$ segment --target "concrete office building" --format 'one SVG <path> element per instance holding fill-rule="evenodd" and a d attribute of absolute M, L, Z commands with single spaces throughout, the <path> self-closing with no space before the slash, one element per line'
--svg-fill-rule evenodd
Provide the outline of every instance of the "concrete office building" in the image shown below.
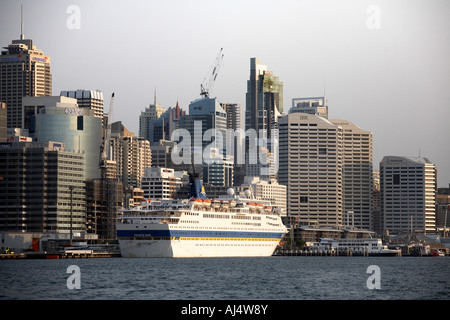
<path fill-rule="evenodd" d="M 370 230 L 372 226 L 372 217 L 371 213 L 372 203 L 372 188 L 373 184 L 372 179 L 373 166 L 372 151 L 372 133 L 362 129 L 349 121 L 338 119 L 331 119 L 330 122 L 337 126 L 342 127 L 343 133 L 343 159 L 342 163 L 343 189 L 343 211 L 344 225 L 355 227 L 361 229 Z"/>
<path fill-rule="evenodd" d="M 404 232 L 409 233 L 419 233 L 424 234 L 435 233 L 436 229 L 436 214 L 435 210 L 436 192 L 436 167 L 429 159 L 421 157 L 417 158 L 412 157 L 392 156 L 385 156 L 380 163 L 381 210 L 383 217 L 384 230 L 388 230 L 392 234 L 396 234 Z"/>
<path fill-rule="evenodd" d="M 171 153 L 176 144 L 175 142 L 171 141 L 164 140 L 160 140 L 159 145 L 150 145 L 152 160 L 152 166 L 155 167 L 167 168 L 171 168 L 175 169 L 175 166 L 172 161 Z"/>
<path fill-rule="evenodd" d="M 99 239 L 103 239 L 112 240 L 116 238 L 116 228 L 115 226 L 117 217 L 118 209 L 123 207 L 123 200 L 124 196 L 122 183 L 116 179 L 108 179 L 93 179 L 86 181 L 86 233 L 95 235 Z"/>
<path fill-rule="evenodd" d="M 33 40 L 24 38 L 23 27 L 23 21 L 20 40 L 14 40 L 1 52 L 0 63 L 0 101 L 5 102 L 7 109 L 7 128 L 22 128 L 22 97 L 52 96 L 52 76 L 50 68 L 50 57 L 45 55 L 43 51 L 36 48 L 33 44 Z"/>
<path fill-rule="evenodd" d="M 86 108 L 94 111 L 93 116 L 103 119 L 104 107 L 104 100 L 102 91 L 97 90 L 93 90 L 79 89 L 77 90 L 61 91 L 59 95 L 76 99 L 79 108 Z"/>
<path fill-rule="evenodd" d="M 278 208 L 281 215 L 284 216 L 286 215 L 287 189 L 287 187 L 278 183 L 277 179 L 265 180 L 259 178 L 261 177 L 246 177 L 243 185 L 251 187 L 252 194 L 256 199 L 267 200 L 271 202 L 273 208 Z"/>
<path fill-rule="evenodd" d="M 318 116 L 301 113 L 292 113 L 279 118 L 280 137 L 279 142 L 279 165 L 278 180 L 281 185 L 287 186 L 287 211 L 289 216 L 298 217 L 301 224 L 337 227 L 343 225 L 343 201 L 342 172 L 343 150 L 343 130 L 326 119 Z"/>
<path fill-rule="evenodd" d="M 145 169 L 151 166 L 152 159 L 150 145 L 149 141 L 140 137 L 135 137 L 133 133 L 129 132 L 119 121 L 112 124 L 111 129 L 111 160 L 116 162 L 117 166 L 117 176 L 124 186 L 125 187 L 132 186 L 136 188 L 140 188 L 142 176 L 145 174 Z"/>
<path fill-rule="evenodd" d="M 188 179 L 187 172 L 183 171 L 176 171 L 170 168 L 152 167 L 145 169 L 145 174 L 142 178 L 141 188 L 144 192 L 144 198 L 148 200 L 148 199 L 157 200 L 169 200 L 174 199 L 175 195 L 182 185 L 188 183 Z"/>
<path fill-rule="evenodd" d="M 0 230 L 11 232 L 37 232 L 59 234 L 62 238 L 69 239 L 71 229 L 74 236 L 86 231 L 85 171 L 84 160 L 84 153 L 66 152 L 64 143 L 51 141 L 42 143 L 28 142 L 5 142 L 0 144 L 0 196 Z"/>
<path fill-rule="evenodd" d="M 87 179 L 101 178 L 100 165 L 100 152 L 102 141 L 102 119 L 94 116 L 94 111 L 87 109 L 78 108 L 77 99 L 60 96 L 53 96 L 51 97 L 25 97 L 23 100 L 23 106 L 26 115 L 30 115 L 30 136 L 34 137 L 38 142 L 55 141 L 60 141 L 64 143 L 67 151 L 78 153 L 84 153 L 85 157 L 85 174 Z"/>

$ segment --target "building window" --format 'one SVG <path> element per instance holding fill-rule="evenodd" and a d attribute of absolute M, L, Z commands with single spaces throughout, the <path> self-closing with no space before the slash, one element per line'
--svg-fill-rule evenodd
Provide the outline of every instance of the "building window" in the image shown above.
<path fill-rule="evenodd" d="M 394 174 L 393 177 L 393 184 L 395 185 L 399 185 L 400 183 L 400 175 L 398 174 Z"/>
<path fill-rule="evenodd" d="M 301 196 L 300 199 L 300 203 L 308 203 L 308 197 L 306 196 Z"/>
<path fill-rule="evenodd" d="M 326 155 L 327 153 L 327 149 L 325 148 L 319 148 L 318 152 L 319 150 L 319 155 Z"/>

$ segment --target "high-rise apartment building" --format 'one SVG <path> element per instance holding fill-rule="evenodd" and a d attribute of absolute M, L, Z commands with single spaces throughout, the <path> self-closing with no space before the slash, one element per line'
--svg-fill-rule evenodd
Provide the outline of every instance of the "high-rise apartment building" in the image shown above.
<path fill-rule="evenodd" d="M 14 40 L 1 52 L 0 63 L 0 101 L 5 102 L 7 107 L 7 128 L 22 128 L 22 97 L 52 96 L 52 77 L 50 67 L 50 57 L 45 55 L 42 50 L 36 48 L 33 44 L 33 40 L 29 39 L 24 39 L 23 28 L 23 21 L 20 40 Z"/>
<path fill-rule="evenodd" d="M 372 150 L 372 133 L 362 129 L 349 121 L 338 119 L 331 119 L 330 122 L 337 126 L 342 127 L 343 133 L 343 159 L 342 163 L 343 189 L 343 216 L 345 225 L 363 229 L 370 230 L 372 226 L 372 218 L 371 214 L 372 206 L 372 189 L 373 185 L 372 178 L 373 167 Z"/>
<path fill-rule="evenodd" d="M 427 234 L 436 232 L 436 214 L 435 210 L 436 192 L 436 167 L 428 158 L 419 157 L 385 156 L 380 163 L 381 208 L 381 213 L 383 217 L 384 229 L 392 233 L 399 233 L 403 232 Z"/>
<path fill-rule="evenodd" d="M 278 178 L 280 185 L 287 185 L 287 212 L 289 216 L 298 217 L 302 224 L 337 227 L 343 225 L 343 195 L 342 178 L 343 144 L 343 132 L 342 128 L 319 116 L 302 113 L 292 113 L 279 118 L 279 165 Z"/>
<path fill-rule="evenodd" d="M 76 99 L 79 108 L 85 108 L 93 110 L 93 116 L 103 119 L 104 108 L 104 104 L 103 93 L 98 90 L 94 90 L 78 89 L 80 90 L 61 91 L 59 95 Z"/>
<path fill-rule="evenodd" d="M 133 133 L 129 132 L 119 121 L 112 124 L 111 129 L 111 160 L 116 162 L 117 166 L 117 177 L 123 183 L 124 187 L 131 186 L 139 188 L 141 184 L 141 179 L 145 172 L 145 168 L 151 167 L 151 161 L 152 159 L 150 145 L 149 141 L 140 137 L 135 137 Z"/>
<path fill-rule="evenodd" d="M 73 234 L 86 231 L 85 171 L 84 160 L 84 154 L 80 152 L 66 152 L 64 143 L 51 141 L 42 143 L 28 142 L 5 142 L 0 144 L 0 230 L 14 232 L 38 232 L 62 234 L 68 239 L 71 230 Z"/>

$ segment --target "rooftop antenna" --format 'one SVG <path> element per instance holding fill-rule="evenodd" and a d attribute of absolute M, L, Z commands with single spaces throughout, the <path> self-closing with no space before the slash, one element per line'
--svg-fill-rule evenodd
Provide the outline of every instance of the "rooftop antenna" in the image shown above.
<path fill-rule="evenodd" d="M 154 89 L 154 104 L 156 107 L 156 86 Z"/>
<path fill-rule="evenodd" d="M 21 31 L 20 40 L 24 40 L 23 27 L 23 5 L 21 5 Z"/>

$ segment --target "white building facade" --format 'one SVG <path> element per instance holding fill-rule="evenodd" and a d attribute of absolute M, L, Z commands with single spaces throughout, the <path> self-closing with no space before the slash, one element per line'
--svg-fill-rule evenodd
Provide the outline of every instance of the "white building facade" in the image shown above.
<path fill-rule="evenodd" d="M 389 230 L 390 233 L 399 233 L 403 232 L 428 234 L 435 232 L 436 226 L 435 219 L 436 214 L 435 210 L 436 192 L 436 166 L 426 158 L 419 158 L 395 156 L 385 156 L 380 163 L 381 210 L 383 222 L 384 230 Z"/>
<path fill-rule="evenodd" d="M 343 225 L 343 199 L 342 176 L 343 146 L 343 132 L 342 127 L 335 125 L 323 117 L 304 113 L 292 113 L 279 118 L 279 183 L 287 186 L 287 211 L 289 216 L 299 217 L 301 224 L 338 227 Z"/>

